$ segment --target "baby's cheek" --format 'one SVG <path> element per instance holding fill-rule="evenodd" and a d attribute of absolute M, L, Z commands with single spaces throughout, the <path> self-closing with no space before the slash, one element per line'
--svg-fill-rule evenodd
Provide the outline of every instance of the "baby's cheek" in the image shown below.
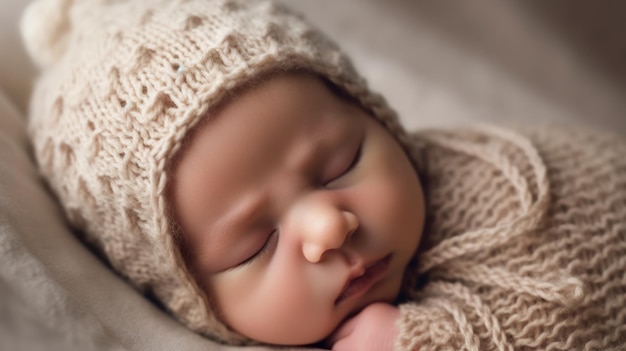
<path fill-rule="evenodd" d="M 393 221 L 395 217 L 400 216 L 403 211 L 403 206 L 406 206 L 403 196 L 408 189 L 401 189 L 397 181 L 382 174 L 372 178 L 367 184 L 364 184 L 363 195 L 363 201 L 368 201 L 363 203 L 363 206 L 368 206 L 365 210 L 368 217 L 376 220 L 379 225 Z"/>
<path fill-rule="evenodd" d="M 294 264 L 277 263 L 265 268 L 270 271 L 260 274 L 240 275 L 236 278 L 220 279 L 215 289 L 217 306 L 223 315 L 225 323 L 238 332 L 252 339 L 267 343 L 286 345 L 303 345 L 318 341 L 332 332 L 338 322 L 329 309 L 330 303 L 322 295 L 323 281 L 316 285 L 310 281 L 314 279 L 307 274 L 295 272 L 293 268 Z M 279 265 L 282 269 L 271 270 Z"/>

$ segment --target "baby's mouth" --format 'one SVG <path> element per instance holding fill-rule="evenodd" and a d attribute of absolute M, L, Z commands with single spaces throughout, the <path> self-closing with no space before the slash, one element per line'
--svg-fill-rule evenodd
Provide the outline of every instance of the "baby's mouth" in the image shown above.
<path fill-rule="evenodd" d="M 339 296 L 335 301 L 335 305 L 336 305 L 349 298 L 361 296 L 368 292 L 384 275 L 387 270 L 391 257 L 391 254 L 390 254 L 368 266 L 362 274 L 349 280 L 344 287 L 344 288 Z"/>

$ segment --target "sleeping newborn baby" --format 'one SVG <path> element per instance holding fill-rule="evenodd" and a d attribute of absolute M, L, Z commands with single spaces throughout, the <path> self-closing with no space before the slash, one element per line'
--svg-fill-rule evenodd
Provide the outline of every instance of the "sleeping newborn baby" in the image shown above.
<path fill-rule="evenodd" d="M 33 95 L 30 114 L 30 130 L 37 162 L 76 231 L 118 273 L 187 327 L 213 340 L 236 345 L 316 346 L 341 350 L 454 350 L 617 349 L 626 347 L 626 143 L 619 137 L 574 127 L 506 129 L 492 126 L 406 133 L 381 95 L 371 92 L 341 49 L 302 18 L 274 2 L 219 0 L 84 0 L 37 0 L 27 9 L 22 26 L 27 48 L 42 70 Z"/>

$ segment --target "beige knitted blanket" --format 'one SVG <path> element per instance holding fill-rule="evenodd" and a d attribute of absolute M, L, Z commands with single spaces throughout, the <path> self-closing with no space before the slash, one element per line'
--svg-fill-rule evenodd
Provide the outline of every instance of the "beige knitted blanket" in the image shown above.
<path fill-rule="evenodd" d="M 428 208 L 426 229 L 417 262 L 407 275 L 406 299 L 413 301 L 401 304 L 401 334 L 395 349 L 407 350 L 626 350 L 626 143 L 619 137 L 571 128 L 543 128 L 519 134 L 490 127 L 474 131 L 429 131 L 416 134 L 416 152 L 421 153 Z"/>

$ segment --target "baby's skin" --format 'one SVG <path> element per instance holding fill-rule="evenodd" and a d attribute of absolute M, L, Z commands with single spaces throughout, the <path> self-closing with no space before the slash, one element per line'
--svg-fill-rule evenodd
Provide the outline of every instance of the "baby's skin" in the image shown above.
<path fill-rule="evenodd" d="M 391 350 L 397 333 L 395 324 L 400 312 L 392 304 L 399 292 L 404 272 L 420 241 L 424 219 L 424 203 L 422 189 L 415 170 L 398 142 L 364 109 L 336 93 L 329 84 L 309 73 L 290 73 L 272 76 L 245 90 L 216 110 L 192 133 L 173 170 L 170 197 L 176 219 L 182 230 L 182 252 L 189 270 L 225 323 L 240 334 L 264 343 L 280 345 L 308 345 L 321 342 L 335 350 Z"/>

